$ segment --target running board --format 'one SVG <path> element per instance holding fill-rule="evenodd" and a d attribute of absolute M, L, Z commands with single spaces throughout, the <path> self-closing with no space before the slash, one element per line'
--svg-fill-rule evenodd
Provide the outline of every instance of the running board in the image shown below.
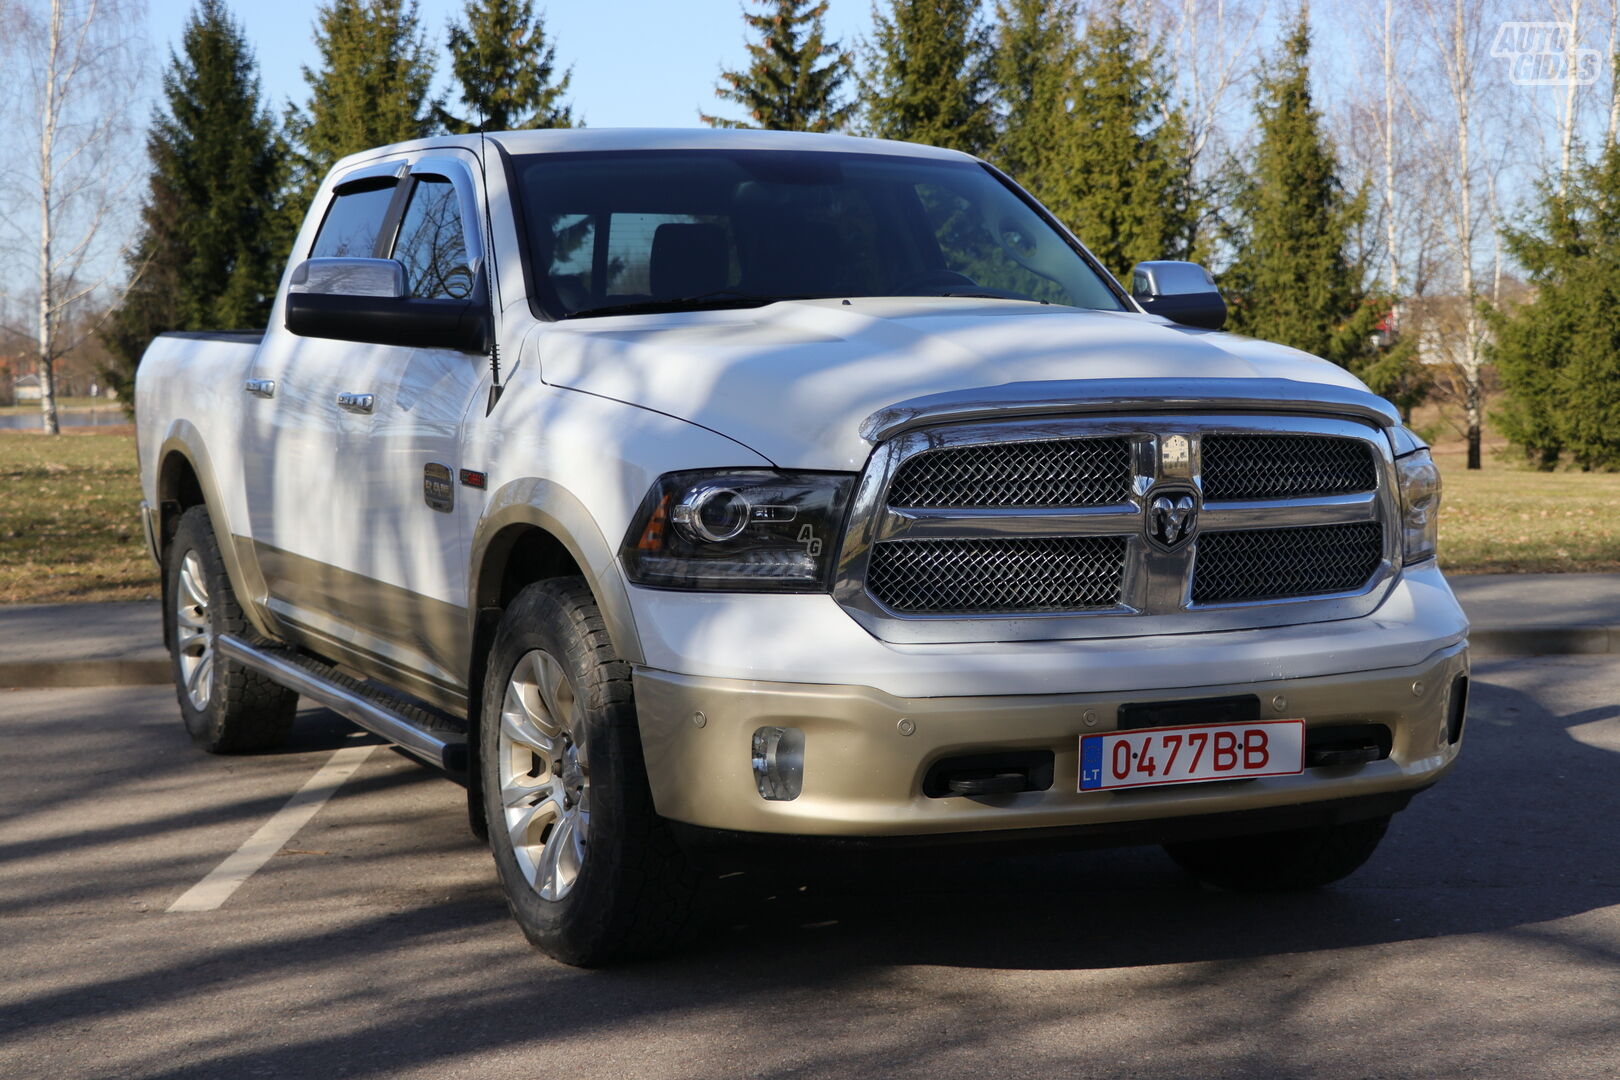
<path fill-rule="evenodd" d="M 306 698 L 328 708 L 426 762 L 453 774 L 465 774 L 467 767 L 466 727 L 448 716 L 392 696 L 351 677 L 318 660 L 280 647 L 255 645 L 231 635 L 220 635 L 214 644 L 218 655 L 238 662 Z"/>

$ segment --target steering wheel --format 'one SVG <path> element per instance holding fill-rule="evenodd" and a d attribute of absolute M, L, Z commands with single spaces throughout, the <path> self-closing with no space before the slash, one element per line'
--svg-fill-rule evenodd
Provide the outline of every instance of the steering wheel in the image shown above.
<path fill-rule="evenodd" d="M 900 296 L 909 295 L 932 295 L 926 292 L 914 292 L 914 290 L 929 289 L 938 290 L 956 287 L 977 287 L 977 283 L 965 275 L 948 269 L 935 269 L 909 274 L 896 283 L 890 290 L 890 295 Z"/>

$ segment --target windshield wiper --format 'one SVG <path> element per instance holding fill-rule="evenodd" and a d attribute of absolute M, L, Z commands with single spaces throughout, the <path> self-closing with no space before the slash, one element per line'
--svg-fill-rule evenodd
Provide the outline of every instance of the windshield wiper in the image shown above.
<path fill-rule="evenodd" d="M 563 316 L 568 319 L 612 315 L 691 311 L 762 306 L 784 300 L 807 299 L 811 297 L 749 294 L 726 290 L 720 290 L 686 297 L 651 299 L 580 309 Z"/>
<path fill-rule="evenodd" d="M 988 289 L 981 289 L 974 291 L 953 291 L 927 294 L 923 295 L 957 298 L 997 299 L 1036 303 L 1050 306 L 1051 302 L 1008 290 Z"/>

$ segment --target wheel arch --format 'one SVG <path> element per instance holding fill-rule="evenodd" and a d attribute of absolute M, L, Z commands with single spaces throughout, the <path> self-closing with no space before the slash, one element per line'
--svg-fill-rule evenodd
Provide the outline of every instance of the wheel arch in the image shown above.
<path fill-rule="evenodd" d="M 547 480 L 526 479 L 509 482 L 494 492 L 473 536 L 469 567 L 467 719 L 469 727 L 469 814 L 475 833 L 481 830 L 481 798 L 477 754 L 487 660 L 502 613 L 522 587 L 562 575 L 584 577 L 621 659 L 640 663 L 642 654 L 625 586 L 618 570 L 616 554 L 583 504 L 562 486 Z"/>
<path fill-rule="evenodd" d="M 231 531 L 211 460 L 200 433 L 189 421 L 178 420 L 171 427 L 156 455 L 155 487 L 157 540 L 160 568 L 166 577 L 162 561 L 182 515 L 194 506 L 207 506 L 216 541 L 229 578 L 245 616 L 257 632 L 268 637 L 275 637 L 274 627 L 267 623 L 260 598 L 266 595 L 256 565 L 248 565 Z"/>
<path fill-rule="evenodd" d="M 631 662 L 641 661 L 641 650 L 626 588 L 617 565 L 617 554 L 580 500 L 556 482 L 538 479 L 510 481 L 494 493 L 473 537 L 469 575 L 469 613 L 473 621 L 475 659 L 479 643 L 477 631 L 481 613 L 502 611 L 519 589 L 536 581 L 577 574 L 587 581 L 621 658 Z"/>

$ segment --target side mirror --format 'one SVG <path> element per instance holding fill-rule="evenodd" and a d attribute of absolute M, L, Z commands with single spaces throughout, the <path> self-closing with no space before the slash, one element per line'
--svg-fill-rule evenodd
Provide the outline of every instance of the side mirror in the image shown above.
<path fill-rule="evenodd" d="M 1226 321 L 1227 307 L 1211 274 L 1199 264 L 1181 261 L 1158 260 L 1139 263 L 1132 270 L 1131 291 L 1133 298 L 1147 311 L 1186 325 L 1215 330 L 1220 329 Z"/>
<path fill-rule="evenodd" d="M 285 329 L 300 336 L 406 347 L 445 348 L 480 354 L 488 351 L 490 334 L 487 295 L 482 267 L 478 272 L 468 299 L 426 299 L 409 296 L 406 268 L 397 260 L 361 258 L 316 258 L 299 263 L 291 273 L 285 307 Z"/>

